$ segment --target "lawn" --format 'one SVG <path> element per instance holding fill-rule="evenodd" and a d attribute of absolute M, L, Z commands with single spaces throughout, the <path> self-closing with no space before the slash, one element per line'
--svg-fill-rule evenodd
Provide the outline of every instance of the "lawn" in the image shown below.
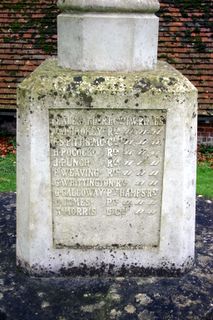
<path fill-rule="evenodd" d="M 9 154 L 4 157 L 0 157 L 0 192 L 16 191 L 16 158 L 15 154 Z"/>
<path fill-rule="evenodd" d="M 4 133 L 0 132 L 0 192 L 16 191 L 16 146 L 15 137 L 8 135 Z"/>
<path fill-rule="evenodd" d="M 205 145 L 198 147 L 198 152 L 197 156 L 198 156 L 197 177 L 197 193 L 198 195 L 202 195 L 207 198 L 213 199 L 213 147 L 209 146 L 203 146 Z"/>
<path fill-rule="evenodd" d="M 202 195 L 208 198 L 213 199 L 213 167 L 212 169 L 209 162 L 201 162 L 203 163 L 198 163 L 197 172 L 197 193 L 198 195 Z"/>
<path fill-rule="evenodd" d="M 16 151 L 15 140 L 13 137 L 1 136 L 0 134 L 0 192 L 4 192 L 13 191 L 13 193 L 16 189 L 16 154 L 15 156 Z M 213 147 L 203 147 L 203 146 L 199 148 L 198 153 L 197 181 L 197 194 L 203 196 L 207 198 L 213 199 Z"/>

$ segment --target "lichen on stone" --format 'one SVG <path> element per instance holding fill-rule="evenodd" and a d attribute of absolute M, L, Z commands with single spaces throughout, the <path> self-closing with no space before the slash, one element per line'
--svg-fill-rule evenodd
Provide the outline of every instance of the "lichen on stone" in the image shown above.
<path fill-rule="evenodd" d="M 92 96 L 95 95 L 103 95 L 102 94 L 115 96 L 136 95 L 139 97 L 141 95 L 145 98 L 152 93 L 152 95 L 157 95 L 163 92 L 170 94 L 177 92 L 185 92 L 195 90 L 191 83 L 181 74 L 165 62 L 159 62 L 157 66 L 154 70 L 129 73 L 121 72 L 86 72 L 76 71 L 66 68 L 59 67 L 56 59 L 48 59 L 43 63 L 27 78 L 19 85 L 19 92 L 21 91 L 23 96 L 23 90 L 29 98 L 30 93 L 39 100 L 45 98 L 45 96 L 59 96 L 64 99 L 74 97 L 81 97 L 89 108 L 92 102 Z"/>

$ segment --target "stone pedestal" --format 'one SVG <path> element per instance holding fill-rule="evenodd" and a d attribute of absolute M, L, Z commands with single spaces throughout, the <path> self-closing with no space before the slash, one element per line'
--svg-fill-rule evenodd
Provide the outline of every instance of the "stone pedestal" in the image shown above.
<path fill-rule="evenodd" d="M 159 63 L 154 70 L 129 73 L 97 72 L 79 72 L 59 67 L 56 60 L 52 59 L 42 64 L 31 76 L 23 81 L 18 90 L 18 150 L 17 173 L 17 262 L 31 273 L 42 274 L 90 274 L 99 272 L 111 274 L 141 274 L 145 271 L 184 271 L 192 266 L 194 255 L 194 226 L 195 212 L 196 124 L 197 92 L 191 83 L 178 72 L 165 63 Z"/>
<path fill-rule="evenodd" d="M 112 0 L 98 1 L 92 0 L 88 1 L 70 0 L 61 0 L 58 4 L 63 13 L 58 16 L 58 60 L 60 66 L 70 68 L 73 70 L 92 71 L 100 70 L 103 71 L 137 71 L 153 69 L 157 62 L 158 26 L 158 19 L 154 14 L 159 8 L 159 4 L 157 0 L 133 1 L 118 1 Z"/>
<path fill-rule="evenodd" d="M 93 14 L 62 14 L 58 16 L 58 57 L 59 65 L 63 67 L 68 67 L 74 70 L 82 70 L 86 71 L 91 70 L 118 71 L 139 71 L 153 68 L 156 64 L 157 60 L 158 19 L 156 16 L 148 14 Z"/>
<path fill-rule="evenodd" d="M 196 90 L 186 78 L 165 63 L 157 63 L 157 47 L 158 19 L 154 15 L 160 6 L 156 0 L 125 1 L 117 0 L 62 0 L 57 2 L 63 12 L 58 18 L 58 60 L 48 60 L 18 87 L 18 153 L 17 176 L 17 262 L 32 274 L 95 274 L 99 272 L 109 274 L 141 274 L 153 271 L 185 271 L 193 265 L 194 243 L 196 140 Z"/>

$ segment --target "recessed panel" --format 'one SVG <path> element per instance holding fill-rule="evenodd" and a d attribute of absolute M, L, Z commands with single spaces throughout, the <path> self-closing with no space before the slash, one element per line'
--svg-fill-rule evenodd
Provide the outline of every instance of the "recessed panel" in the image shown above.
<path fill-rule="evenodd" d="M 161 203 L 164 155 L 166 112 L 162 110 L 103 110 L 59 109 L 49 111 L 50 137 L 50 154 L 53 220 L 53 234 L 55 247 L 62 247 L 66 246 L 76 248 L 85 247 L 89 248 L 126 247 L 135 247 L 158 246 L 160 233 Z"/>

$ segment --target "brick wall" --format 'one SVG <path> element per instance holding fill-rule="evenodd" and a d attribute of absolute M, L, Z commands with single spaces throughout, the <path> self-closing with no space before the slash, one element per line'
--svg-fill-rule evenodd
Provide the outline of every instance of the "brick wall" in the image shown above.
<path fill-rule="evenodd" d="M 203 118 L 201 117 L 198 129 L 198 144 L 201 145 L 209 145 L 213 146 L 213 123 L 212 118 Z"/>
<path fill-rule="evenodd" d="M 41 62 L 51 55 L 56 55 L 56 31 L 56 17 L 58 13 L 56 5 L 57 0 L 2 0 L 0 4 L 0 88 L 0 108 L 16 108 L 16 87 L 18 83 L 38 66 L 42 63 Z"/>
<path fill-rule="evenodd" d="M 161 8 L 158 14 L 160 18 L 159 47 L 159 59 L 167 60 L 169 62 L 180 71 L 198 88 L 199 94 L 199 113 L 213 115 L 213 43 L 212 39 L 213 35 L 211 26 L 213 22 L 213 2 L 209 0 L 160 0 Z"/>
<path fill-rule="evenodd" d="M 56 47 L 56 17 L 58 13 L 56 5 L 57 0 L 1 0 L 0 6 L 0 108 L 8 109 L 16 107 L 16 87 L 19 82 L 31 72 L 45 59 L 51 55 L 56 55 L 57 48 Z M 160 18 L 159 47 L 159 59 L 168 61 L 190 79 L 199 90 L 199 113 L 213 115 L 213 66 L 212 62 L 213 54 L 212 36 L 210 25 L 213 21 L 213 19 L 210 15 L 212 3 L 210 0 L 161 0 L 161 9 L 158 14 Z"/>

